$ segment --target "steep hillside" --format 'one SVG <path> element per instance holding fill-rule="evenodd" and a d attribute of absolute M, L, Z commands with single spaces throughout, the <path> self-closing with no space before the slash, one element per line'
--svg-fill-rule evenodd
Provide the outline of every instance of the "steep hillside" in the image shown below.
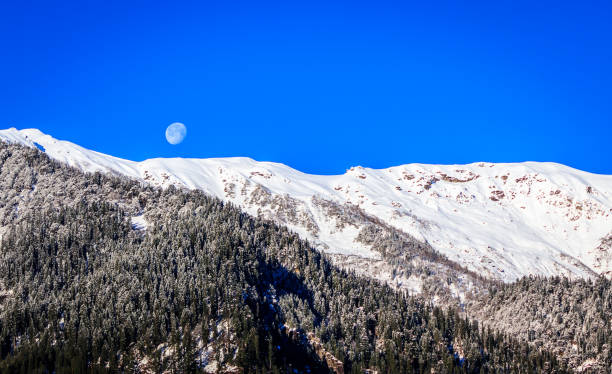
<path fill-rule="evenodd" d="M 4 229 L 0 245 L 0 372 L 55 373 L 84 372 L 161 373 L 228 372 L 259 373 L 371 372 L 390 373 L 566 372 L 564 366 L 546 349 L 534 349 L 506 334 L 483 329 L 452 311 L 432 307 L 369 278 L 364 278 L 339 270 L 323 255 L 283 227 L 253 217 L 198 190 L 189 192 L 172 187 L 163 190 L 126 179 L 82 172 L 53 161 L 36 150 L 0 143 L 0 218 Z"/>
<path fill-rule="evenodd" d="M 40 148 L 51 157 L 86 171 L 103 171 L 124 175 L 158 186 L 176 185 L 201 190 L 235 204 L 253 215 L 271 219 L 288 227 L 326 253 L 335 254 L 338 263 L 360 269 L 379 266 L 380 274 L 372 274 L 411 291 L 419 291 L 423 285 L 419 276 L 396 277 L 381 253 L 369 242 L 363 240 L 365 231 L 371 230 L 372 223 L 378 223 L 378 229 L 392 229 L 401 235 L 420 241 L 454 262 L 484 277 L 510 281 L 525 275 L 567 275 L 571 277 L 590 277 L 596 274 L 612 274 L 612 251 L 610 247 L 612 231 L 612 176 L 594 175 L 557 164 L 528 162 L 517 164 L 426 165 L 412 164 L 378 170 L 359 167 L 350 168 L 344 175 L 328 176 L 307 175 L 281 164 L 256 161 L 246 158 L 208 159 L 154 159 L 138 162 L 124 160 L 85 149 L 69 142 L 57 140 L 34 129 L 24 130 L 9 129 L 0 131 L 0 139 Z"/>
<path fill-rule="evenodd" d="M 600 276 L 594 280 L 581 279 L 570 281 L 566 278 L 554 277 L 547 278 L 535 277 L 525 277 L 511 284 L 499 284 L 491 288 L 487 296 L 468 303 L 466 308 L 470 317 L 475 318 L 485 325 L 497 330 L 506 331 L 535 347 L 544 347 L 554 352 L 559 358 L 577 371 L 611 373 L 612 369 L 612 281 Z"/>

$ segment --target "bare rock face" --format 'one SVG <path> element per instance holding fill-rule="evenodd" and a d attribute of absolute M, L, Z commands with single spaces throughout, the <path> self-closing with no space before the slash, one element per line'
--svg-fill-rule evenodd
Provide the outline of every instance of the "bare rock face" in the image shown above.
<path fill-rule="evenodd" d="M 330 370 L 337 374 L 344 374 L 344 366 L 342 362 L 325 349 L 317 337 L 312 333 L 308 333 L 308 340 L 319 358 L 326 363 Z"/>

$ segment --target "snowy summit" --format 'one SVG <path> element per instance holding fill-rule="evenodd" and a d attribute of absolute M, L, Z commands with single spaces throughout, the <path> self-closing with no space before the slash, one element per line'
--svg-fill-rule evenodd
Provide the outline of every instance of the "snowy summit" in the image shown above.
<path fill-rule="evenodd" d="M 140 162 L 129 161 L 89 150 L 67 141 L 58 140 L 35 129 L 19 130 L 12 128 L 0 131 L 0 139 L 40 149 L 52 158 L 88 172 L 98 171 L 124 175 L 157 186 L 165 187 L 172 185 L 201 190 L 237 205 L 250 214 L 272 219 L 288 227 L 325 252 L 356 258 L 376 260 L 381 256 L 358 237 L 363 228 L 360 215 L 374 219 L 427 243 L 450 259 L 483 276 L 509 281 L 528 274 L 551 275 L 563 274 L 572 277 L 590 277 L 596 274 L 612 275 L 612 176 L 591 174 L 559 164 L 534 162 L 497 164 L 483 162 L 464 165 L 437 165 L 409 164 L 379 170 L 352 166 L 344 175 L 324 176 L 304 174 L 283 164 L 256 161 L 246 158 L 196 159 L 151 159 Z"/>

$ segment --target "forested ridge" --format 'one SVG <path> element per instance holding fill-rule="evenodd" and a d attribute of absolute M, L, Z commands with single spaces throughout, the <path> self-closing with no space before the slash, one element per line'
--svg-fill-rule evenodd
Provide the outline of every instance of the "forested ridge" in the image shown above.
<path fill-rule="evenodd" d="M 283 227 L 244 214 L 240 210 L 197 191 L 154 189 L 123 178 L 83 173 L 50 160 L 42 152 L 0 142 L 0 370 L 4 372 L 152 372 L 232 371 L 249 373 L 266 372 L 363 372 L 367 369 L 381 373 L 508 373 L 569 372 L 571 368 L 546 347 L 539 347 L 507 332 L 469 320 L 458 308 L 440 309 L 375 281 L 335 268 L 326 257 Z M 131 220 L 133 216 L 143 217 L 147 228 L 134 228 Z"/>
<path fill-rule="evenodd" d="M 579 279 L 571 281 L 563 277 L 540 277 L 532 276 L 523 278 L 511 284 L 498 284 L 490 288 L 488 296 L 474 301 L 468 307 L 471 316 L 498 330 L 511 332 L 516 337 L 536 347 L 543 347 L 553 352 L 571 367 L 612 374 L 612 282 L 603 276 L 591 280 Z"/>

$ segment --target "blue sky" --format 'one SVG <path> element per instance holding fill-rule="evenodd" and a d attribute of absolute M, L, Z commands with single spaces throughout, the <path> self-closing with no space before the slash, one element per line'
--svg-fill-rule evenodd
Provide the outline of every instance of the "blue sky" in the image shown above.
<path fill-rule="evenodd" d="M 354 164 L 378 168 L 412 162 L 439 163 L 554 161 L 596 173 L 612 174 L 612 2 L 485 1 L 481 2 L 341 2 L 313 1 L 303 2 L 181 2 L 179 6 L 153 2 L 47 2 L 13 1 L 0 4 L 0 127 L 35 128 L 94 150 L 134 160 L 156 157 L 209 157 L 248 156 L 258 160 L 282 162 L 305 172 L 325 174 L 341 173 Z M 173 147 L 164 140 L 165 127 L 176 121 L 184 122 L 189 132 L 184 142 Z"/>

